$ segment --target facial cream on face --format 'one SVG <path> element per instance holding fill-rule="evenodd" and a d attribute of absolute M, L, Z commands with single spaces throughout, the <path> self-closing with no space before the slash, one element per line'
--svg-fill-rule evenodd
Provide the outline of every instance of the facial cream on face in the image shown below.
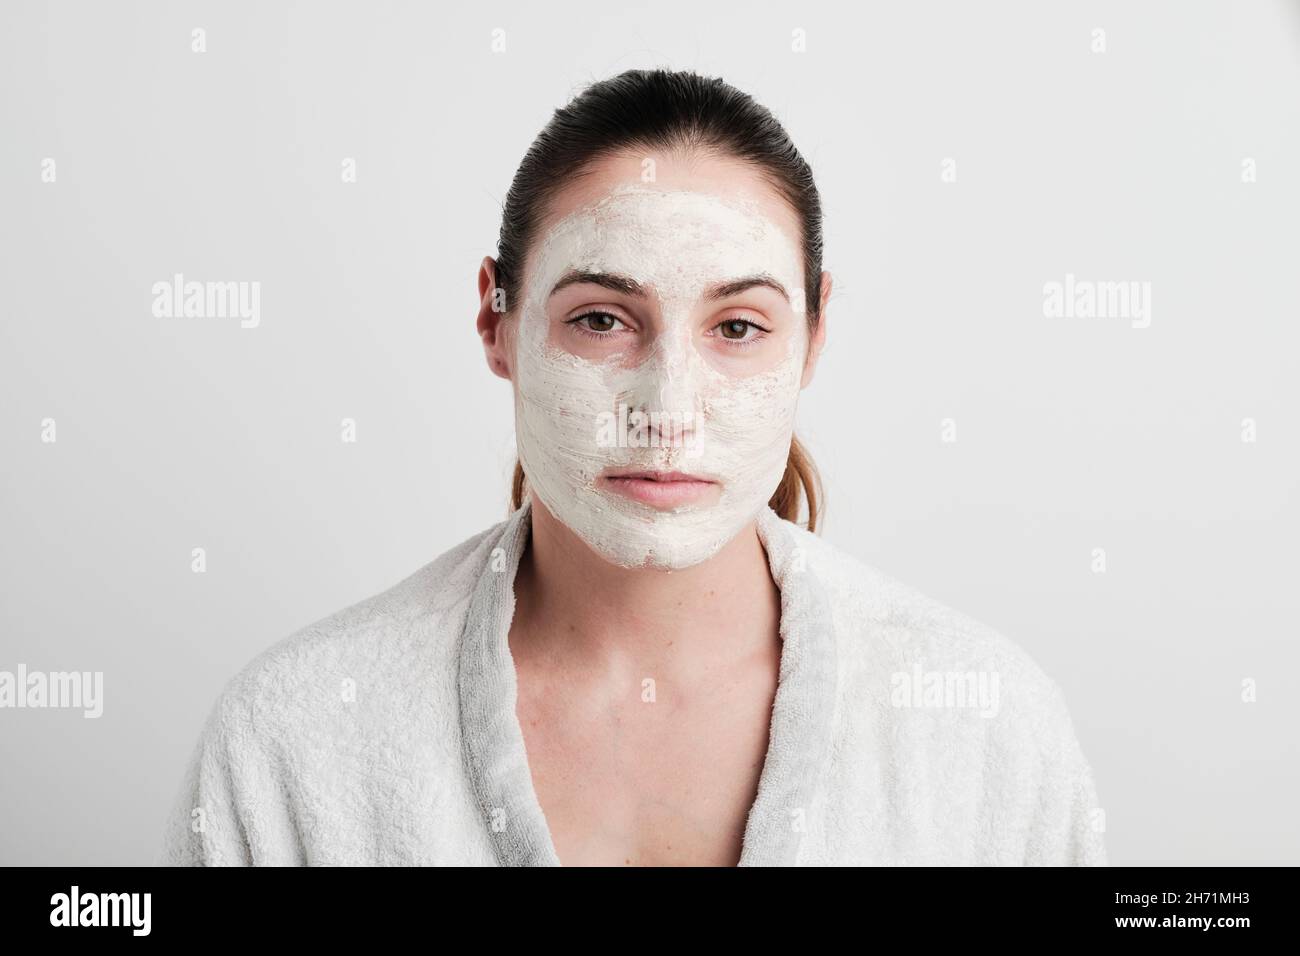
<path fill-rule="evenodd" d="M 808 338 L 802 303 L 799 250 L 790 238 L 754 204 L 693 191 L 672 191 L 631 183 L 558 221 L 540 241 L 521 307 L 516 362 L 516 426 L 518 453 L 531 487 L 549 511 L 606 559 L 625 568 L 684 569 L 712 557 L 761 512 L 783 476 L 790 448 Z M 593 361 L 552 342 L 547 300 L 557 281 L 570 270 L 621 274 L 635 280 L 656 296 L 661 323 L 653 342 L 632 364 L 618 353 Z M 749 375 L 708 355 L 698 333 L 703 293 L 717 283 L 765 273 L 791 292 L 797 324 L 784 335 L 779 360 Z M 621 494 L 600 476 L 611 470 L 678 471 L 716 480 L 716 493 L 667 507 Z M 619 439 L 630 409 L 682 427 L 658 448 L 611 439 L 611 420 Z"/>

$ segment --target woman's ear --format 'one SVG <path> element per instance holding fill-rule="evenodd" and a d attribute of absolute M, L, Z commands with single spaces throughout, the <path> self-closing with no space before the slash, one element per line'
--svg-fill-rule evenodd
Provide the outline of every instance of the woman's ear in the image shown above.
<path fill-rule="evenodd" d="M 818 315 L 818 321 L 811 338 L 809 351 L 805 364 L 800 388 L 806 387 L 811 381 L 823 347 L 825 343 L 828 315 L 828 304 L 832 287 L 832 277 L 828 271 L 822 271 L 821 276 Z"/>
<path fill-rule="evenodd" d="M 498 287 L 496 280 L 496 262 L 489 256 L 483 259 L 478 277 L 478 290 L 480 298 L 480 309 L 477 316 L 476 327 L 482 341 L 487 362 L 493 373 L 508 380 L 512 379 L 510 339 L 506 326 L 502 322 L 507 310 L 503 290 Z"/>

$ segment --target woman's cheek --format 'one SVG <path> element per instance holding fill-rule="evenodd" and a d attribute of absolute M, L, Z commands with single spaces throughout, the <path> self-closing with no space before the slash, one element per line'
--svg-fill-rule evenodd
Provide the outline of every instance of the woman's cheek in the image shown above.
<path fill-rule="evenodd" d="M 613 404 L 608 372 L 560 350 L 545 348 L 541 355 L 526 356 L 520 375 L 521 417 L 521 442 L 536 479 L 549 483 L 562 482 L 568 485 L 594 486 L 596 476 L 605 466 L 606 451 L 598 445 L 596 425 L 600 412 Z"/>

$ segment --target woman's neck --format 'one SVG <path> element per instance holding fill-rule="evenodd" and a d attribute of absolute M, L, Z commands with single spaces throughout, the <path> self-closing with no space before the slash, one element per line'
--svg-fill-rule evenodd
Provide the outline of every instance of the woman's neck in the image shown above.
<path fill-rule="evenodd" d="M 547 659 L 554 665 L 660 675 L 665 678 L 693 682 L 710 674 L 723 675 L 738 662 L 769 655 L 775 642 L 779 644 L 780 592 L 771 575 L 767 556 L 754 521 L 713 557 L 693 567 L 674 571 L 620 568 L 604 559 L 557 519 L 534 496 L 530 510 L 531 530 L 515 583 L 516 607 L 512 636 L 526 635 L 527 647 L 511 648 L 535 660 Z"/>

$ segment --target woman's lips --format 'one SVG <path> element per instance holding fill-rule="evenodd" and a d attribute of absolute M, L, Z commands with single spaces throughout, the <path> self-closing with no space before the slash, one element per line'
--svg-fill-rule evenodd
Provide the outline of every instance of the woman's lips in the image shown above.
<path fill-rule="evenodd" d="M 677 472 L 638 471 L 603 476 L 601 481 L 614 492 L 634 500 L 659 508 L 671 508 L 703 500 L 719 487 L 717 482 L 703 477 Z"/>

